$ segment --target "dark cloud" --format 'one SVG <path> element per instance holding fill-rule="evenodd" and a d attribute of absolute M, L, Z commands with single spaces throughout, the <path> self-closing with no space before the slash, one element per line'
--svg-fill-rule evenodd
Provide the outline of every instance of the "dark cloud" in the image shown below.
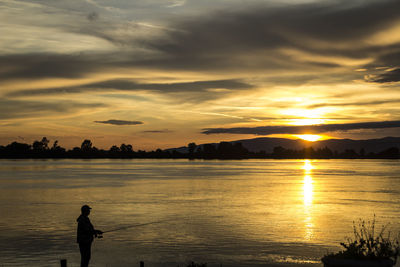
<path fill-rule="evenodd" d="M 235 90 L 252 88 L 253 86 L 238 80 L 226 80 L 204 81 L 200 81 L 180 83 L 138 83 L 129 79 L 117 79 L 115 80 L 111 80 L 95 83 L 87 84 L 80 86 L 43 89 L 29 90 L 23 90 L 10 93 L 8 96 L 24 96 L 47 95 L 55 94 L 76 93 L 91 91 L 99 91 L 118 90 L 125 91 L 148 90 L 164 92 L 196 92 L 205 91 L 209 89 L 215 89 L 219 88 Z"/>
<path fill-rule="evenodd" d="M 59 114 L 64 113 L 66 114 L 78 111 L 81 109 L 94 108 L 102 107 L 106 107 L 107 105 L 100 103 L 82 103 L 71 101 L 66 101 L 66 100 L 54 102 L 48 101 L 22 101 L 6 99 L 2 98 L 0 101 L 0 119 L 21 118 L 41 116 L 50 116 L 57 112 Z"/>
<path fill-rule="evenodd" d="M 202 134 L 219 134 L 223 133 L 234 134 L 251 134 L 260 135 L 283 134 L 293 134 L 316 133 L 314 134 L 322 133 L 340 131 L 345 131 L 363 129 L 374 129 L 393 128 L 400 127 L 400 121 L 384 121 L 382 122 L 374 122 L 356 123 L 334 124 L 309 125 L 305 126 L 273 126 L 251 127 L 223 128 L 208 128 L 203 130 Z"/>
<path fill-rule="evenodd" d="M 372 1 L 355 4 L 348 1 L 341 1 L 296 5 L 279 8 L 261 8 L 238 12 L 223 11 L 204 17 L 197 17 L 177 22 L 172 26 L 182 30 L 169 32 L 165 39 L 145 41 L 146 45 L 171 56 L 171 65 L 198 68 L 203 68 L 213 62 L 212 67 L 220 67 L 231 68 L 240 65 L 245 68 L 251 66 L 251 62 L 244 60 L 246 53 L 261 56 L 250 58 L 260 68 L 260 60 L 263 67 L 273 69 L 277 67 L 299 67 L 295 64 L 297 59 L 282 55 L 274 49 L 287 48 L 293 48 L 318 54 L 346 56 L 356 58 L 364 58 L 383 48 L 371 46 L 364 48 L 359 41 L 389 27 L 400 18 L 400 1 Z M 313 62 L 302 62 L 303 67 L 309 66 L 332 68 L 336 66 L 330 62 Z M 353 44 L 345 47 L 333 45 L 329 47 L 318 45 L 320 41 L 341 43 L 348 42 Z"/>
<path fill-rule="evenodd" d="M 98 13 L 96 12 L 90 12 L 92 13 L 88 14 L 87 19 L 90 21 L 94 21 L 98 19 L 99 17 Z"/>
<path fill-rule="evenodd" d="M 118 51 L 99 53 L 86 53 L 73 55 L 51 54 L 40 54 L 6 55 L 0 56 L 0 80 L 11 79 L 72 78 L 86 77 L 91 74 L 105 72 L 114 69 L 146 68 L 168 70 L 181 70 L 211 72 L 222 72 L 239 71 L 239 73 L 251 72 L 252 70 L 263 71 L 270 76 L 284 70 L 288 73 L 298 71 L 313 73 L 311 77 L 297 77 L 286 75 L 284 79 L 273 77 L 275 83 L 286 84 L 306 83 L 311 80 L 327 81 L 331 77 L 345 76 L 348 82 L 359 77 L 360 73 L 324 74 L 314 75 L 316 71 L 341 67 L 339 61 L 312 58 L 321 55 L 347 57 L 355 59 L 376 58 L 370 66 L 378 64 L 388 66 L 387 62 L 400 62 L 400 45 L 369 45 L 360 41 L 392 26 L 394 22 L 400 20 L 400 0 L 370 1 L 346 1 L 340 0 L 317 3 L 290 5 L 278 7 L 264 6 L 238 11 L 221 11 L 183 18 L 171 19 L 172 23 L 165 25 L 162 36 L 147 35 L 143 37 L 121 35 L 122 26 L 117 23 L 100 23 L 95 12 L 89 14 L 88 19 L 97 21 L 71 29 L 67 26 L 63 30 L 102 38 L 118 46 Z M 281 49 L 292 49 L 313 55 L 306 59 L 283 53 Z M 164 91 L 173 89 L 165 85 L 154 84 L 152 85 L 141 85 L 143 89 L 147 89 Z M 126 90 L 135 90 L 140 85 L 121 81 L 117 85 Z M 84 88 L 64 88 L 70 92 L 78 92 Z M 96 84 L 100 88 L 109 88 L 110 84 Z M 390 77 L 383 77 L 378 82 L 385 82 Z M 142 53 L 142 50 L 156 52 L 155 54 Z M 136 53 L 134 49 L 143 49 Z"/>
<path fill-rule="evenodd" d="M 100 71 L 106 67 L 108 63 L 106 57 L 97 58 L 97 56 L 84 54 L 82 55 L 65 55 L 50 53 L 33 53 L 31 54 L 4 55 L 0 56 L 0 77 L 2 80 L 11 79 L 29 79 L 52 78 L 58 77 L 65 78 L 79 78 L 87 76 L 88 74 Z"/>
<path fill-rule="evenodd" d="M 380 83 L 384 83 L 399 82 L 400 80 L 400 68 L 394 68 L 396 69 L 387 70 L 384 72 L 380 74 L 371 76 L 372 77 L 367 78 L 367 81 L 371 82 Z"/>
<path fill-rule="evenodd" d="M 142 133 L 169 133 L 173 132 L 167 129 L 165 130 L 152 130 L 142 131 Z"/>
<path fill-rule="evenodd" d="M 103 121 L 93 121 L 96 123 L 108 124 L 115 125 L 139 125 L 144 123 L 140 121 L 131 121 L 121 120 L 109 119 L 111 120 Z"/>
<path fill-rule="evenodd" d="M 236 80 L 223 80 L 205 81 L 201 81 L 178 83 L 148 83 L 150 84 L 137 83 L 131 80 L 118 79 L 120 80 L 112 80 L 93 84 L 84 86 L 87 88 L 97 88 L 125 90 L 151 90 L 167 92 L 195 91 L 203 91 L 209 89 L 223 88 L 226 89 L 245 89 L 252 88 L 252 85 Z"/>
<path fill-rule="evenodd" d="M 366 67 L 371 68 L 375 68 L 382 69 L 382 67 L 393 66 L 398 66 L 398 65 L 400 61 L 400 43 L 394 43 L 396 44 L 389 45 L 385 45 L 379 46 L 379 49 L 377 49 L 377 55 L 373 55 L 376 59 L 371 63 L 367 65 L 366 66 Z"/>

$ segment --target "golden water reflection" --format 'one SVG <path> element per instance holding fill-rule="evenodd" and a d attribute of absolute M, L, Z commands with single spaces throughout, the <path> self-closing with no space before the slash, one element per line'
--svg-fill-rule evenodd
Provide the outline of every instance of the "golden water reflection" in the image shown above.
<path fill-rule="evenodd" d="M 312 176 L 312 171 L 314 168 L 310 160 L 305 160 L 303 165 L 302 168 L 304 170 L 303 189 L 304 214 L 304 227 L 305 231 L 304 236 L 305 240 L 310 240 L 313 238 L 314 234 L 313 229 L 314 229 L 314 225 L 312 215 L 313 193 L 314 188 Z"/>
<path fill-rule="evenodd" d="M 304 162 L 304 166 L 303 164 L 302 168 L 305 172 L 307 174 L 311 173 L 312 169 L 314 169 L 313 165 L 312 165 L 310 160 L 305 160 Z"/>
<path fill-rule="evenodd" d="M 313 201 L 313 182 L 312 178 L 310 174 L 306 174 L 304 175 L 303 188 L 303 195 L 304 205 L 307 207 L 311 206 Z"/>
<path fill-rule="evenodd" d="M 153 266 L 163 266 L 167 262 L 174 266 L 183 265 L 194 256 L 200 261 L 212 260 L 223 265 L 265 266 L 267 262 L 276 265 L 318 266 L 319 259 L 326 252 L 325 248 L 337 248 L 338 242 L 351 233 L 351 222 L 360 218 L 371 218 L 375 212 L 382 218 L 382 225 L 392 223 L 393 231 L 400 231 L 399 198 L 393 194 L 400 190 L 399 176 L 400 164 L 392 161 L 340 160 L 251 160 L 229 161 L 190 161 L 182 159 L 146 160 L 99 159 L 95 160 L 62 160 L 52 161 L 0 160 L 0 252 L 1 266 L 58 265 L 60 258 L 67 258 L 71 266 L 79 266 L 74 236 L 76 229 L 75 219 L 79 214 L 81 205 L 86 202 L 94 208 L 91 218 L 94 225 L 105 231 L 131 225 L 172 219 L 169 222 L 111 232 L 101 240 L 96 240 L 95 264 L 101 266 L 120 266 L 150 258 Z"/>

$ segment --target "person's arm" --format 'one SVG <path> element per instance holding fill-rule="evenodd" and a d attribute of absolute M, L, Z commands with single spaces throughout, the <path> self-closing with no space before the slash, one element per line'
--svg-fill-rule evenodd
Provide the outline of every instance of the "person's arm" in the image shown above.
<path fill-rule="evenodd" d="M 94 233 L 96 234 L 94 234 L 96 238 L 102 238 L 103 236 L 102 237 L 103 232 L 100 230 L 94 230 Z"/>

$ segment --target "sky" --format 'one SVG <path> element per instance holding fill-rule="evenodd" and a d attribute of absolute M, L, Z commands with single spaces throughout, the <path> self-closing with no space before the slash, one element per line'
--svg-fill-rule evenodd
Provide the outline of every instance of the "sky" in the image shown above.
<path fill-rule="evenodd" d="M 192 0 L 0 0 L 0 144 L 4 145 L 14 141 L 30 143 L 45 136 L 52 141 L 58 140 L 61 146 L 69 148 L 80 145 L 83 139 L 90 139 L 96 147 L 105 148 L 123 143 L 133 145 L 134 150 L 178 147 L 193 142 L 197 144 L 262 137 L 291 137 L 302 134 L 318 134 L 326 138 L 342 138 L 365 139 L 400 135 L 400 11 L 400 1 L 394 0 Z"/>

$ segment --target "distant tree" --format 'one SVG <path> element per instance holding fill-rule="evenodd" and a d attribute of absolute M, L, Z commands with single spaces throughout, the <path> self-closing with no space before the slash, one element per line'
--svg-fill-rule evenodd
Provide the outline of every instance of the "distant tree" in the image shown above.
<path fill-rule="evenodd" d="M 254 157 L 259 158 L 267 158 L 271 156 L 267 154 L 265 150 L 260 150 L 259 152 L 255 152 L 254 155 Z"/>
<path fill-rule="evenodd" d="M 197 149 L 195 151 L 196 154 L 201 157 L 203 154 L 203 150 L 202 146 L 197 146 Z"/>
<path fill-rule="evenodd" d="M 188 144 L 188 148 L 189 156 L 192 157 L 193 157 L 195 149 L 196 149 L 197 145 L 193 142 Z"/>
<path fill-rule="evenodd" d="M 313 147 L 309 147 L 305 149 L 304 152 L 304 158 L 314 158 L 316 153 Z"/>
<path fill-rule="evenodd" d="M 116 152 L 120 152 L 121 151 L 120 147 L 119 147 L 115 145 L 114 145 L 110 147 L 109 151 Z"/>
<path fill-rule="evenodd" d="M 214 144 L 205 144 L 203 147 L 203 157 L 206 158 L 217 158 L 217 150 Z"/>
<path fill-rule="evenodd" d="M 333 152 L 333 156 L 334 158 L 338 158 L 339 156 L 339 154 L 337 150 L 334 150 Z"/>
<path fill-rule="evenodd" d="M 58 141 L 56 139 L 53 144 L 50 150 L 52 155 L 55 157 L 59 158 L 60 157 L 65 157 L 65 152 L 66 152 L 65 148 L 62 148 L 62 147 L 58 145 Z"/>
<path fill-rule="evenodd" d="M 359 156 L 357 152 L 356 152 L 352 149 L 344 149 L 346 150 L 342 153 L 340 155 L 341 158 L 348 158 L 350 159 L 359 158 Z"/>
<path fill-rule="evenodd" d="M 400 157 L 399 149 L 396 147 L 391 147 L 379 153 L 378 156 L 381 158 L 392 159 L 396 159 Z"/>
<path fill-rule="evenodd" d="M 82 142 L 81 147 L 81 151 L 84 152 L 91 152 L 93 150 L 92 143 L 89 139 L 86 139 Z"/>
<path fill-rule="evenodd" d="M 43 145 L 43 147 L 46 151 L 48 149 L 48 145 L 50 141 L 45 137 L 43 137 L 41 141 Z"/>
<path fill-rule="evenodd" d="M 41 151 L 42 149 L 42 143 L 39 141 L 34 141 L 32 145 L 33 150 L 37 151 Z"/>
<path fill-rule="evenodd" d="M 13 142 L 10 144 L 9 144 L 1 149 L 1 157 L 6 158 L 20 158 L 29 157 L 31 153 L 31 145 L 23 143 Z"/>
<path fill-rule="evenodd" d="M 400 159 L 400 153 L 399 147 L 392 147 L 379 152 L 370 152 L 366 153 L 363 147 L 357 153 L 354 149 L 349 149 L 339 152 L 335 150 L 333 151 L 326 147 L 315 149 L 310 147 L 297 150 L 293 149 L 286 149 L 280 146 L 274 147 L 273 152 L 270 154 L 265 151 L 253 152 L 248 151 L 240 142 L 221 142 L 217 145 L 213 144 L 206 144 L 197 146 L 194 142 L 188 144 L 188 153 L 181 153 L 176 150 L 163 150 L 159 148 L 155 151 L 147 152 L 143 150 L 133 151 L 132 145 L 123 143 L 119 146 L 112 146 L 108 151 L 96 149 L 89 139 L 85 139 L 80 146 L 67 151 L 58 144 L 56 139 L 49 149 L 49 141 L 45 136 L 39 141 L 34 141 L 32 145 L 17 142 L 13 142 L 5 146 L 0 146 L 0 157 L 3 158 L 108 158 L 181 158 L 226 159 L 259 158 L 291 158 L 295 159 L 306 158 L 371 158 Z"/>
<path fill-rule="evenodd" d="M 123 153 L 128 153 L 133 152 L 133 150 L 132 145 L 129 144 L 127 145 L 123 143 L 123 144 L 120 145 L 120 151 Z"/>
<path fill-rule="evenodd" d="M 54 150 L 55 150 L 61 146 L 58 146 L 58 140 L 55 140 L 51 149 Z"/>
<path fill-rule="evenodd" d="M 363 148 L 361 148 L 359 154 L 361 157 L 365 157 L 366 153 L 365 154 L 365 149 Z"/>
<path fill-rule="evenodd" d="M 117 158 L 121 156 L 120 155 L 121 151 L 119 147 L 115 145 L 113 145 L 107 152 L 108 156 L 113 158 Z"/>
<path fill-rule="evenodd" d="M 172 158 L 182 158 L 182 154 L 176 150 L 172 150 Z"/>
<path fill-rule="evenodd" d="M 12 143 L 6 146 L 5 149 L 13 151 L 24 152 L 30 151 L 29 150 L 31 146 L 27 144 L 23 143 L 13 142 Z"/>
<path fill-rule="evenodd" d="M 158 148 L 158 150 L 157 148 L 154 154 L 154 157 L 159 158 L 164 158 L 164 153 L 162 149 Z"/>
<path fill-rule="evenodd" d="M 245 148 L 241 142 L 236 142 L 235 144 L 234 142 L 233 149 L 235 154 L 239 156 L 237 157 L 244 158 L 248 157 L 249 152 L 247 148 Z"/>
<path fill-rule="evenodd" d="M 228 142 L 220 142 L 217 148 L 218 158 L 231 158 L 233 154 L 233 148 L 232 143 Z"/>
<path fill-rule="evenodd" d="M 282 146 L 276 146 L 278 147 L 274 147 L 273 150 L 272 156 L 275 158 L 280 158 L 284 157 L 284 155 L 286 151 Z"/>
<path fill-rule="evenodd" d="M 34 151 L 38 152 L 42 152 L 48 150 L 49 148 L 48 149 L 49 140 L 45 137 L 43 137 L 41 141 L 34 141 L 32 145 Z"/>
<path fill-rule="evenodd" d="M 317 149 L 317 151 L 315 153 L 315 157 L 318 158 L 332 158 L 333 156 L 333 152 L 326 146 L 323 148 Z"/>

